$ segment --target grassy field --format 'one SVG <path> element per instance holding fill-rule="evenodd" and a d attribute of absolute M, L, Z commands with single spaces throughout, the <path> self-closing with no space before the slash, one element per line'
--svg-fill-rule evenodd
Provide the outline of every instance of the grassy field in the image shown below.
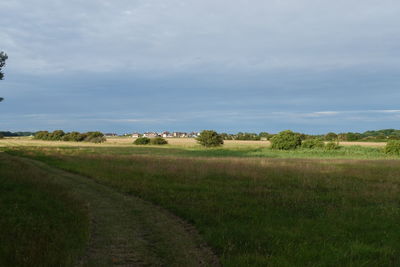
<path fill-rule="evenodd" d="M 19 161 L 0 153 L 0 262 L 0 266 L 72 266 L 83 252 L 88 238 L 88 218 L 85 205 L 70 194 L 70 188 L 66 188 L 56 184 L 47 174 L 39 169 L 28 166 Z"/>
<path fill-rule="evenodd" d="M 400 217 L 400 160 L 394 158 L 389 159 L 376 147 L 348 147 L 333 152 L 302 150 L 290 152 L 273 151 L 268 148 L 256 145 L 227 147 L 218 149 L 204 149 L 174 145 L 162 147 L 110 146 L 100 145 L 85 147 L 31 147 L 8 148 L 8 153 L 40 160 L 52 166 L 83 175 L 123 193 L 134 195 L 165 208 L 194 225 L 219 257 L 223 266 L 398 266 L 400 262 L 400 228 L 398 224 Z"/>

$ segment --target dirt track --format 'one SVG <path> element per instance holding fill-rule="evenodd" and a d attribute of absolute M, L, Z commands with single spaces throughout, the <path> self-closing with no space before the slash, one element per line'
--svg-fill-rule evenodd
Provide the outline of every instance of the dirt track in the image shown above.
<path fill-rule="evenodd" d="M 177 217 L 160 208 L 133 196 L 122 194 L 103 185 L 99 184 L 88 178 L 51 167 L 43 163 L 29 159 L 13 157 L 16 159 L 37 168 L 44 170 L 54 178 L 54 182 L 72 189 L 74 195 L 87 203 L 91 221 L 91 237 L 85 257 L 81 259 L 79 266 L 219 266 L 218 259 L 202 241 L 194 228 Z"/>

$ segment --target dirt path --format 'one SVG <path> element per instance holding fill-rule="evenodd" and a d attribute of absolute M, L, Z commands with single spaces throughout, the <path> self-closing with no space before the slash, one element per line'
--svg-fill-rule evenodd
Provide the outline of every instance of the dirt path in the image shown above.
<path fill-rule="evenodd" d="M 213 254 L 204 244 L 195 229 L 175 216 L 160 208 L 138 198 L 122 194 L 103 185 L 99 184 L 88 178 L 51 167 L 41 162 L 23 158 L 14 159 L 44 170 L 54 178 L 54 182 L 72 188 L 74 195 L 87 203 L 91 221 L 91 235 L 88 249 L 85 257 L 81 259 L 79 266 L 219 266 L 217 258 Z"/>

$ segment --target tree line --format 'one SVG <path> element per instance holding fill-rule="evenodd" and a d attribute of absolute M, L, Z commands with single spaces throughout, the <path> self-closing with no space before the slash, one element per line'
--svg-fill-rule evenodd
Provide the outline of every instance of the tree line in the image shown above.
<path fill-rule="evenodd" d="M 101 143 L 106 141 L 104 134 L 98 131 L 82 133 L 78 132 L 70 132 L 66 133 L 62 130 L 56 130 L 52 132 L 44 131 L 35 132 L 37 133 L 34 135 L 34 139 L 40 140 L 55 141 L 65 141 L 84 142 Z"/>
<path fill-rule="evenodd" d="M 314 139 L 316 138 L 324 141 L 377 141 L 396 140 L 400 140 L 400 130 L 392 129 L 382 129 L 384 130 L 368 131 L 362 133 L 354 132 L 338 133 L 330 132 L 326 134 L 318 135 L 312 135 L 301 133 L 299 133 L 301 140 Z M 223 133 L 220 134 L 223 140 L 270 140 L 277 134 L 273 134 L 266 132 L 254 133 L 244 132 L 239 132 L 235 134 Z"/>

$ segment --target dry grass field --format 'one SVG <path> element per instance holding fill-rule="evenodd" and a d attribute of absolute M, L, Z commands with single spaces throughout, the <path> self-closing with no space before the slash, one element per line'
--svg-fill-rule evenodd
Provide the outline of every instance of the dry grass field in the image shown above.
<path fill-rule="evenodd" d="M 128 137 L 108 137 L 107 142 L 100 144 L 96 144 L 84 142 L 74 142 L 52 141 L 35 140 L 30 137 L 14 137 L 8 138 L 0 139 L 0 147 L 33 146 L 39 146 L 58 147 L 63 146 L 86 147 L 110 147 L 131 146 L 135 139 Z M 243 148 L 250 147 L 265 148 L 270 147 L 270 141 L 253 141 L 231 140 L 226 140 L 224 143 L 224 147 L 229 148 Z M 199 146 L 194 138 L 167 138 L 169 146 L 188 148 L 194 148 Z M 381 147 L 384 147 L 386 143 L 380 142 L 340 142 L 340 145 L 345 146 Z"/>

